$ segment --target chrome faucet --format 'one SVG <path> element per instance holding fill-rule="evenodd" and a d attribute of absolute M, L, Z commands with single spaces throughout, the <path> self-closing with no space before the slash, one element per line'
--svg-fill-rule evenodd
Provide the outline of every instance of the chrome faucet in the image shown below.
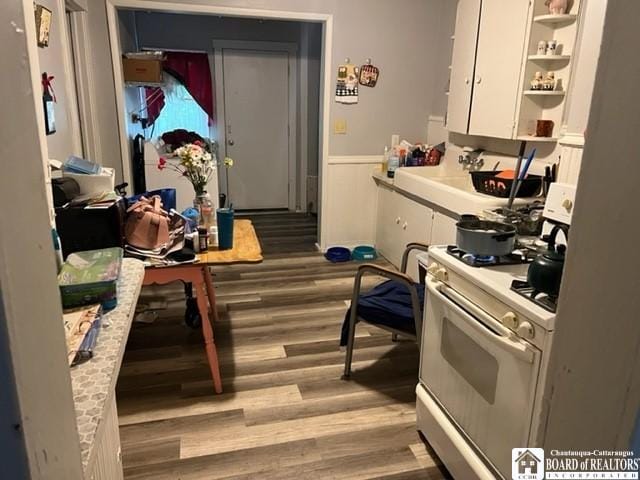
<path fill-rule="evenodd" d="M 481 168 L 484 164 L 484 159 L 480 157 L 484 151 L 483 149 L 478 149 L 472 150 L 469 148 L 465 148 L 463 151 L 464 155 L 459 155 L 458 160 L 459 163 L 470 170 L 477 170 Z"/>

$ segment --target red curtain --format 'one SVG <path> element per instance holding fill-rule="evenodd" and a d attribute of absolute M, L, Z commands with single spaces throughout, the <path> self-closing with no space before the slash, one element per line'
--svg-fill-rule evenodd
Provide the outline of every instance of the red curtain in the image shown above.
<path fill-rule="evenodd" d="M 211 123 L 214 118 L 214 104 L 211 72 L 207 53 L 181 52 L 167 52 L 163 67 L 165 71 L 175 77 L 187 90 L 198 104 L 208 115 Z M 150 126 L 157 119 L 164 105 L 164 95 L 159 87 L 146 87 L 145 92 L 147 103 L 147 114 Z"/>

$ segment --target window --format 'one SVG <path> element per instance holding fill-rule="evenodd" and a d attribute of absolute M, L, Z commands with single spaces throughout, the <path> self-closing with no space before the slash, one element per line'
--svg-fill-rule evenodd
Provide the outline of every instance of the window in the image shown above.
<path fill-rule="evenodd" d="M 210 138 L 210 131 L 208 115 L 197 103 L 182 84 L 170 75 L 165 73 L 165 84 L 162 88 L 165 96 L 165 104 L 153 125 L 152 137 L 157 138 L 166 132 L 178 129 L 185 129 L 189 131 L 194 131 L 204 138 Z"/>

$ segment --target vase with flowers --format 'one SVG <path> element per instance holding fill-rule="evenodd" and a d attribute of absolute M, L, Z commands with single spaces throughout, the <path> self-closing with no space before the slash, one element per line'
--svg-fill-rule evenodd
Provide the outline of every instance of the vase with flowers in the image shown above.
<path fill-rule="evenodd" d="M 200 213 L 200 223 L 209 228 L 215 225 L 214 205 L 206 190 L 207 186 L 217 167 L 217 163 L 211 147 L 204 142 L 196 140 L 195 142 L 185 144 L 173 150 L 172 156 L 178 159 L 178 163 L 170 162 L 164 157 L 160 157 L 158 164 L 158 169 L 162 170 L 169 169 L 174 171 L 187 179 L 193 186 L 195 195 L 194 206 Z"/>

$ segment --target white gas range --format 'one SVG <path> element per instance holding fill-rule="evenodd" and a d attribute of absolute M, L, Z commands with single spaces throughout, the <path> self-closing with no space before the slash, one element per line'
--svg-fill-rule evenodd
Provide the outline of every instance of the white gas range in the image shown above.
<path fill-rule="evenodd" d="M 464 479 L 511 478 L 511 448 L 538 446 L 542 438 L 546 404 L 539 388 L 543 381 L 554 327 L 555 314 L 511 289 L 514 280 L 525 281 L 529 264 L 472 267 L 444 245 L 429 248 L 429 253 L 419 256 L 419 261 L 428 270 L 421 354 L 420 379 L 417 389 L 417 425 L 455 478 Z"/>

